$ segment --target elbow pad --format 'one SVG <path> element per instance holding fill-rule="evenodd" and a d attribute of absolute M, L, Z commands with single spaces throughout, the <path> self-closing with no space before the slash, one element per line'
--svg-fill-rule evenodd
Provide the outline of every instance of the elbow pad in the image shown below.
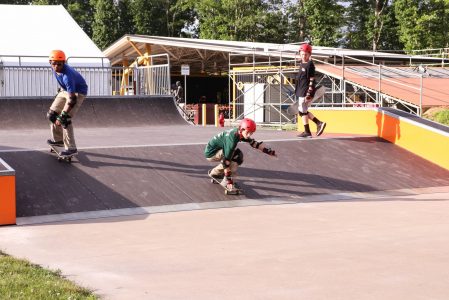
<path fill-rule="evenodd" d="M 249 144 L 254 148 L 257 149 L 259 148 L 259 146 L 264 142 L 260 141 L 262 142 L 258 142 L 254 140 Z"/>

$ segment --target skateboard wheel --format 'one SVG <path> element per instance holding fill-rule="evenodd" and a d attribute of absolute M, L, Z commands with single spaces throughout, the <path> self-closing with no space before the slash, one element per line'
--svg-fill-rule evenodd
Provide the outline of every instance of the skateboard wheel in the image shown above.
<path fill-rule="evenodd" d="M 229 191 L 227 190 L 225 190 L 225 195 L 228 195 L 229 193 Z"/>

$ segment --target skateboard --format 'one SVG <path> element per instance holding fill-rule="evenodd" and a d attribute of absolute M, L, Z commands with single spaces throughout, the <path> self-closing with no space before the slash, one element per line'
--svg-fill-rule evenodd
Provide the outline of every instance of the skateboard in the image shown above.
<path fill-rule="evenodd" d="M 226 196 L 227 195 L 238 195 L 243 194 L 243 190 L 241 189 L 236 188 L 230 189 L 226 187 L 225 187 L 220 184 L 223 177 L 221 177 L 217 178 L 210 175 L 211 170 L 209 170 L 208 173 L 208 175 L 211 179 L 211 183 L 216 184 L 224 188 Z"/>
<path fill-rule="evenodd" d="M 287 110 L 287 114 L 292 115 L 292 116 L 297 114 L 298 112 L 299 101 L 295 101 L 294 103 L 289 106 Z M 319 86 L 316 91 L 314 96 L 311 102 L 313 102 L 324 96 L 325 92 L 325 87 L 323 86 Z"/>
<path fill-rule="evenodd" d="M 77 154 L 74 154 L 66 156 L 61 155 L 61 151 L 65 149 L 64 148 L 60 146 L 53 145 L 49 145 L 51 149 L 50 150 L 51 153 L 56 153 L 58 161 L 60 162 L 63 161 L 70 163 L 71 163 L 72 157 L 76 155 Z"/>

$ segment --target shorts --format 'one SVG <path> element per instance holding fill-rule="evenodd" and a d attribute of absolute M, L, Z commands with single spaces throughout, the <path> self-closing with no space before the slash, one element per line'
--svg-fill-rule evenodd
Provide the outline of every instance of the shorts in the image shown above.
<path fill-rule="evenodd" d="M 306 97 L 298 97 L 298 112 L 302 113 L 306 113 L 308 112 L 308 108 L 311 106 L 312 102 L 313 101 L 308 101 L 307 102 Z"/>

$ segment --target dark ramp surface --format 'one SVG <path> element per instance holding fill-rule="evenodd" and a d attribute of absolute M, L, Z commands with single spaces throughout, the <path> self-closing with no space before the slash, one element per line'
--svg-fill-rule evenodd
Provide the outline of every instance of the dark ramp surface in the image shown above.
<path fill-rule="evenodd" d="M 76 128 L 109 127 L 123 127 L 165 125 L 172 125 L 187 124 L 185 120 L 181 117 L 176 108 L 173 101 L 173 97 L 135 96 L 93 97 L 88 96 L 81 107 L 77 115 L 73 118 L 73 122 Z M 18 99 L 14 98 L 4 98 L 0 99 L 0 130 L 6 130 L 11 129 L 15 130 L 22 129 L 48 129 L 48 121 L 46 118 L 46 114 L 54 98 L 48 97 L 43 98 L 37 97 L 33 98 Z"/>
<path fill-rule="evenodd" d="M 294 199 L 300 196 L 346 192 L 364 192 L 444 186 L 449 186 L 449 172 L 389 143 L 376 138 L 353 138 L 349 139 L 315 139 L 304 141 L 287 141 L 269 142 L 279 153 L 279 158 L 269 157 L 245 144 L 240 145 L 245 155 L 245 161 L 239 171 L 238 179 L 245 191 L 245 196 L 225 196 L 222 188 L 209 182 L 206 172 L 214 165 L 206 161 L 202 153 L 205 145 L 186 145 L 91 149 L 83 150 L 73 164 L 58 163 L 54 155 L 40 151 L 2 153 L 2 158 L 16 170 L 17 186 L 17 217 L 127 208 L 242 199 L 272 200 L 277 199 Z"/>

